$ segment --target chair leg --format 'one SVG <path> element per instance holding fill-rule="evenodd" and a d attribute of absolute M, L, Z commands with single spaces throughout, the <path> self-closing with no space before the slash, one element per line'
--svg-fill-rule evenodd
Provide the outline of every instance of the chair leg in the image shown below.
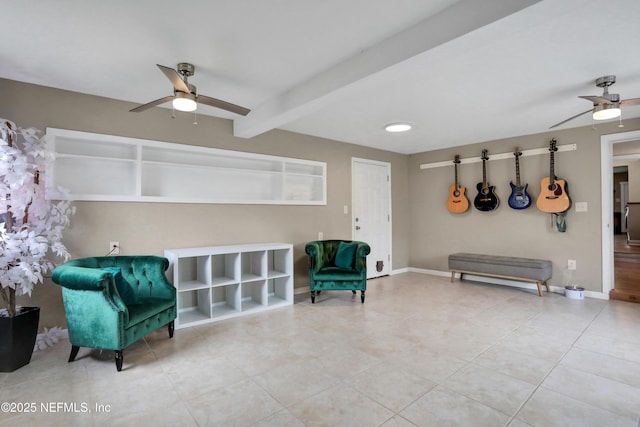
<path fill-rule="evenodd" d="M 352 292 L 355 296 L 356 293 L 356 290 L 352 290 Z"/>
<path fill-rule="evenodd" d="M 362 290 L 361 293 L 361 303 L 364 303 L 365 301 L 365 290 Z"/>
<path fill-rule="evenodd" d="M 316 303 L 315 302 L 316 291 L 312 291 L 314 290 L 310 291 L 312 304 Z"/>
<path fill-rule="evenodd" d="M 123 351 L 121 350 L 116 350 L 115 353 L 115 361 L 117 370 L 119 373 L 122 369 L 123 359 Z"/>
<path fill-rule="evenodd" d="M 168 323 L 168 329 L 169 337 L 172 338 L 174 334 L 175 326 L 175 325 L 174 321 L 172 321 Z"/>
<path fill-rule="evenodd" d="M 68 363 L 73 362 L 79 351 L 79 346 L 72 345 L 71 352 L 68 361 Z"/>

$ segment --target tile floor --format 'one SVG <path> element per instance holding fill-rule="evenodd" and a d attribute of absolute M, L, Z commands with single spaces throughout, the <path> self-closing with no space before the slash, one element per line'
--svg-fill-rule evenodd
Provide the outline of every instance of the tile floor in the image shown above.
<path fill-rule="evenodd" d="M 116 373 L 112 352 L 82 349 L 76 362 L 67 364 L 69 345 L 67 340 L 34 355 L 30 364 L 12 373 L 0 373 L 0 401 L 16 404 L 35 403 L 35 413 L 0 412 L 0 425 L 121 426 L 446 426 L 640 426 L 640 304 L 590 299 L 576 301 L 554 293 L 540 298 L 532 291 L 467 282 L 450 283 L 448 278 L 409 273 L 369 281 L 365 305 L 345 291 L 322 293 L 314 306 L 305 295 L 300 295 L 293 306 L 242 318 L 178 330 L 171 341 L 164 328 L 126 349 L 123 372 Z"/>

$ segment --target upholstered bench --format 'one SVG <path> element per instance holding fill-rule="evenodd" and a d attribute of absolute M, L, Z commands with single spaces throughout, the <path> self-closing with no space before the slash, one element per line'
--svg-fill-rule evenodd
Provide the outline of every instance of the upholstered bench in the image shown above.
<path fill-rule="evenodd" d="M 451 273 L 451 281 L 453 282 L 455 278 L 455 273 L 460 273 L 460 279 L 462 280 L 464 274 L 469 274 L 536 283 L 539 296 L 542 296 L 541 285 L 545 285 L 547 292 L 549 292 L 548 280 L 552 277 L 552 263 L 548 260 L 514 257 L 467 253 L 457 253 L 449 255 L 448 260 L 448 266 Z"/>

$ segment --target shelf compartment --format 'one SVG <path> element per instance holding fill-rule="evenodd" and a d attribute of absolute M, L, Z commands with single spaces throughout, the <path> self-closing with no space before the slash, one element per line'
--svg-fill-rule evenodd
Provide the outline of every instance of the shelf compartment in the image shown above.
<path fill-rule="evenodd" d="M 320 202 L 325 200 L 324 190 L 325 188 L 324 181 L 324 177 L 318 176 L 292 175 L 285 176 L 284 193 L 285 200 L 290 201 L 309 202 L 313 201 Z"/>
<path fill-rule="evenodd" d="M 283 162 L 278 158 L 272 158 L 267 156 L 248 153 L 235 152 L 231 154 L 222 150 L 213 149 L 204 147 L 198 150 L 190 151 L 186 151 L 183 149 L 174 149 L 163 147 L 144 147 L 142 151 L 142 160 L 145 161 L 176 165 L 197 166 L 225 169 L 233 169 L 249 171 L 261 171 L 282 172 L 283 166 Z"/>
<path fill-rule="evenodd" d="M 210 288 L 203 288 L 205 289 L 191 290 L 192 291 L 179 292 L 177 297 L 178 311 L 179 314 L 178 319 L 179 326 L 182 326 L 199 322 L 209 321 L 211 317 L 211 304 L 210 306 L 211 297 Z"/>
<path fill-rule="evenodd" d="M 230 253 L 228 254 L 217 254 L 211 256 L 212 276 L 212 286 L 222 286 L 239 282 L 240 260 L 240 253 Z"/>
<path fill-rule="evenodd" d="M 241 254 L 241 278 L 242 282 L 261 280 L 266 278 L 266 251 L 257 251 L 253 252 L 246 252 Z"/>
<path fill-rule="evenodd" d="M 287 161 L 285 164 L 285 169 L 286 173 L 290 174 L 311 175 L 320 176 L 324 176 L 325 169 L 324 164 L 302 162 Z"/>
<path fill-rule="evenodd" d="M 268 280 L 266 289 L 267 293 L 267 305 L 270 306 L 291 304 L 293 301 L 292 278 L 288 276 L 270 279 Z"/>
<path fill-rule="evenodd" d="M 69 154 L 96 158 L 128 159 L 133 160 L 137 159 L 137 149 L 135 145 L 128 144 L 116 143 L 109 141 L 97 141 L 89 138 L 85 139 L 57 136 L 55 140 L 55 152 L 62 155 Z"/>
<path fill-rule="evenodd" d="M 260 309 L 267 305 L 268 300 L 267 295 L 267 288 L 265 280 L 261 280 L 242 284 L 242 311 L 244 312 L 252 310 Z"/>
<path fill-rule="evenodd" d="M 271 200 L 281 198 L 282 190 L 282 180 L 280 174 L 267 171 L 252 171 L 228 170 L 187 165 L 144 163 L 142 169 L 142 197 L 161 197 L 174 199 L 231 202 Z M 189 177 L 188 185 L 185 185 L 185 177 Z"/>
<path fill-rule="evenodd" d="M 286 248 L 287 249 L 279 249 L 271 250 L 267 251 L 267 278 L 286 276 L 290 273 L 287 273 L 292 270 L 292 266 L 289 261 L 291 259 L 290 254 L 291 254 L 290 249 Z"/>
<path fill-rule="evenodd" d="M 55 162 L 56 185 L 67 189 L 74 195 L 94 195 L 111 196 L 115 195 L 126 196 L 136 196 L 136 166 L 135 162 L 102 158 L 95 158 L 89 162 L 86 158 L 69 156 L 60 156 Z"/>
<path fill-rule="evenodd" d="M 208 254 L 204 256 L 196 256 L 180 258 L 178 261 L 177 272 L 177 289 L 179 292 L 185 289 L 195 289 L 203 287 L 207 287 L 211 285 L 211 275 L 210 270 L 211 258 Z"/>
<path fill-rule="evenodd" d="M 240 296 L 240 285 L 238 284 L 229 285 L 211 288 L 212 294 L 212 302 L 211 306 L 212 314 L 212 318 L 217 318 L 231 315 L 240 312 L 240 307 L 241 303 Z"/>

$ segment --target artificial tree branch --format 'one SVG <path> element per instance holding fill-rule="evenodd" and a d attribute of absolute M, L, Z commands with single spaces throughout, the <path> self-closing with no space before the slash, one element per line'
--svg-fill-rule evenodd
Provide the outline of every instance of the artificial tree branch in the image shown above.
<path fill-rule="evenodd" d="M 14 317 L 16 313 L 15 304 L 15 289 L 10 287 L 5 288 L 1 287 L 1 295 L 7 309 L 9 317 Z M 5 194 L 5 200 L 7 201 L 7 205 L 6 220 L 5 229 L 12 230 L 13 226 L 13 216 L 10 210 L 11 206 L 10 205 L 11 194 Z M 7 127 L 9 130 L 7 141 L 9 147 L 13 147 L 13 129 L 11 123 L 7 121 Z"/>

